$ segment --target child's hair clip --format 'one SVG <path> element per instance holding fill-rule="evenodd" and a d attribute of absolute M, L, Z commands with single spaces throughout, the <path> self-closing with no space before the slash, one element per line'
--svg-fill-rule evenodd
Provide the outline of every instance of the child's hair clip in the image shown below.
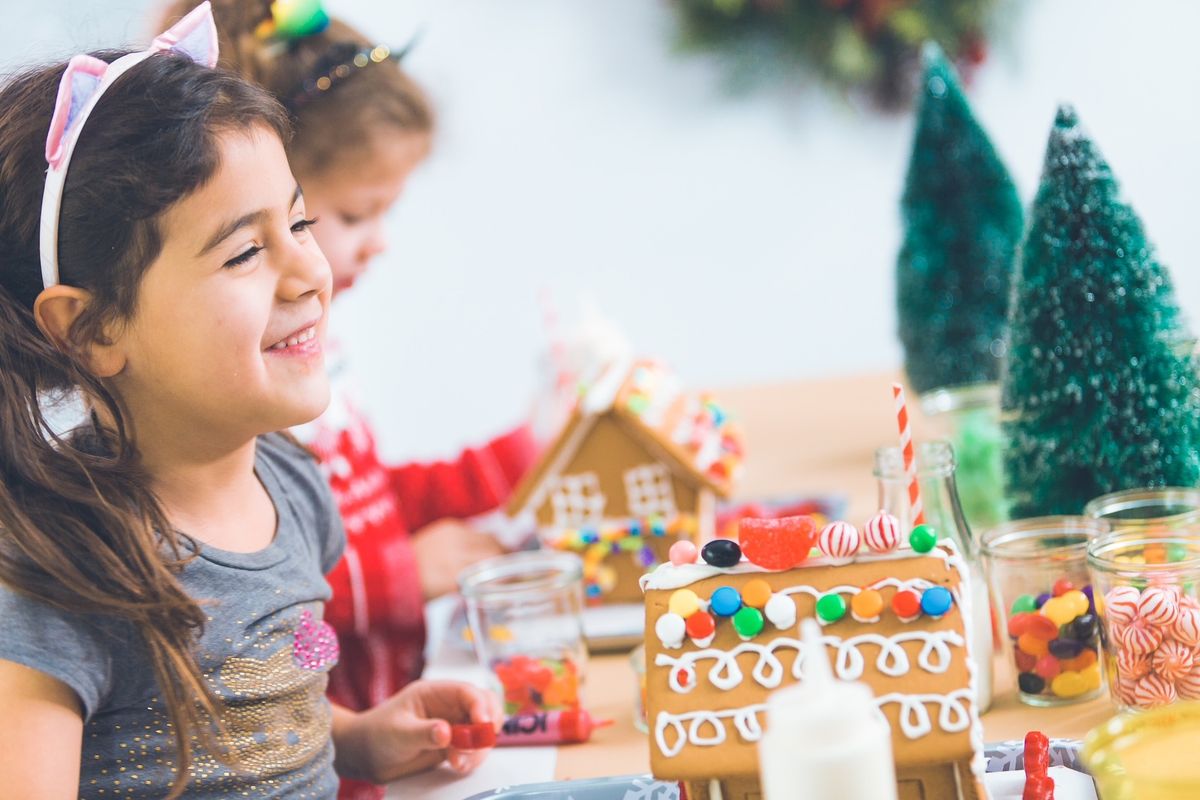
<path fill-rule="evenodd" d="M 280 97 L 284 107 L 293 113 L 364 68 L 387 61 L 398 63 L 409 54 L 424 32 L 419 30 L 402 49 L 394 50 L 386 45 L 362 46 L 353 42 L 344 42 L 333 44 L 318 62 L 312 76 L 306 79 L 293 91 Z"/>
<path fill-rule="evenodd" d="M 269 5 L 270 17 L 258 25 L 255 31 L 255 37 L 264 40 L 276 39 L 280 41 L 289 42 L 315 35 L 327 29 L 330 23 L 330 18 L 324 8 L 321 0 L 275 0 Z"/>

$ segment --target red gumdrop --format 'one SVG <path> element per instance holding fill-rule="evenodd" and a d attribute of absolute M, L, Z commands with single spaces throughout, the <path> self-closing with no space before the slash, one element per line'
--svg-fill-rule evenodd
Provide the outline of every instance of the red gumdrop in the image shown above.
<path fill-rule="evenodd" d="M 1049 768 L 1049 741 L 1045 734 L 1039 731 L 1029 731 L 1026 736 L 1024 742 L 1024 764 L 1026 775 L 1044 776 Z"/>
<path fill-rule="evenodd" d="M 803 515 L 772 519 L 744 518 L 739 521 L 739 542 L 742 553 L 749 561 L 765 569 L 782 570 L 794 567 L 806 560 L 819 535 L 815 522 L 811 517 Z"/>
<path fill-rule="evenodd" d="M 1007 630 L 1010 637 L 1014 638 L 1018 638 L 1029 630 L 1029 621 L 1035 614 L 1028 612 L 1016 614 L 1009 618 L 1007 625 Z"/>
<path fill-rule="evenodd" d="M 698 610 L 687 618 L 685 625 L 685 629 L 689 637 L 696 639 L 703 639 L 713 634 L 715 630 L 715 621 L 711 614 L 702 610 Z"/>
<path fill-rule="evenodd" d="M 1026 633 L 1032 637 L 1048 642 L 1058 638 L 1059 632 L 1059 628 L 1057 624 L 1048 617 L 1038 614 L 1030 614 L 1030 619 L 1027 626 Z"/>
<path fill-rule="evenodd" d="M 1022 800 L 1054 800 L 1054 782 L 1052 778 L 1047 775 L 1036 775 L 1030 776 L 1027 771 L 1022 797 Z"/>
<path fill-rule="evenodd" d="M 474 723 L 470 724 L 451 724 L 451 747 L 460 750 L 476 750 L 493 747 L 496 743 L 496 731 L 490 723 Z"/>
<path fill-rule="evenodd" d="M 1051 655 L 1047 654 L 1037 659 L 1034 669 L 1034 672 L 1045 680 L 1050 681 L 1061 673 L 1062 667 L 1058 659 Z"/>
<path fill-rule="evenodd" d="M 1055 598 L 1061 596 L 1067 592 L 1075 589 L 1074 584 L 1069 580 L 1063 577 L 1055 582 L 1052 587 L 1052 594 Z"/>
<path fill-rule="evenodd" d="M 1018 648 L 1014 648 L 1014 659 L 1019 672 L 1032 672 L 1038 660 L 1036 656 L 1026 653 Z"/>

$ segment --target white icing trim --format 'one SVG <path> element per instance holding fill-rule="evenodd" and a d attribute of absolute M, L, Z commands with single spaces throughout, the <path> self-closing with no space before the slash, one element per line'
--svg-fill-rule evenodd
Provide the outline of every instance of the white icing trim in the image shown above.
<path fill-rule="evenodd" d="M 629 357 L 624 357 L 613 361 L 587 392 L 580 404 L 581 410 L 586 414 L 590 415 L 603 413 L 612 408 L 618 393 L 628 376 L 633 365 L 633 359 Z"/>
<path fill-rule="evenodd" d="M 721 745 L 726 741 L 725 719 L 732 719 L 735 727 L 745 742 L 754 743 L 761 739 L 762 729 L 758 721 L 758 714 L 766 709 L 765 702 L 720 711 L 700 710 L 674 714 L 660 710 L 655 719 L 655 741 L 661 753 L 668 759 L 678 755 L 686 745 L 705 747 Z M 974 713 L 974 696 L 971 690 L 963 688 L 946 694 L 911 694 L 891 693 L 875 699 L 876 707 L 881 710 L 885 704 L 900 703 L 899 721 L 901 732 L 908 739 L 922 738 L 933 730 L 932 718 L 925 706 L 930 703 L 939 707 L 937 718 L 938 727 L 946 733 L 958 733 L 967 729 L 977 719 Z M 674 743 L 668 746 L 666 734 L 669 729 L 674 735 Z M 711 734 L 703 733 L 706 726 L 712 730 Z"/>
<path fill-rule="evenodd" d="M 955 630 L 938 631 L 906 631 L 887 637 L 877 633 L 865 633 L 843 639 L 832 636 L 822 636 L 822 644 L 836 650 L 835 673 L 839 679 L 849 681 L 858 680 L 864 673 L 864 657 L 860 651 L 861 645 L 870 644 L 881 648 L 874 665 L 880 673 L 893 678 L 906 676 L 912 670 L 908 655 L 901 644 L 915 640 L 924 643 L 917 657 L 917 665 L 928 674 L 944 674 L 951 664 L 950 646 L 966 647 L 966 640 Z M 729 650 L 709 649 L 684 653 L 678 656 L 662 653 L 656 656 L 655 665 L 669 667 L 668 684 L 673 691 L 680 693 L 691 689 L 676 682 L 677 669 L 681 669 L 694 679 L 696 663 L 711 658 L 715 663 L 708 673 L 709 682 L 719 690 L 728 691 L 740 685 L 745 678 L 736 658 L 743 653 L 757 654 L 757 660 L 751 674 L 756 683 L 768 689 L 777 688 L 782 682 L 785 667 L 775 653 L 778 649 L 790 649 L 798 652 L 790 672 L 795 680 L 803 680 L 804 649 L 800 640 L 788 637 L 778 637 L 768 643 L 744 642 Z"/>

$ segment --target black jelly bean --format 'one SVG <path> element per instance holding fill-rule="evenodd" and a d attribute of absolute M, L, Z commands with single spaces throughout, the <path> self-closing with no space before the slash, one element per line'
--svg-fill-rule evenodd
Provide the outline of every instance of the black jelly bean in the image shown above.
<path fill-rule="evenodd" d="M 737 542 L 727 539 L 716 539 L 704 545 L 701 551 L 701 556 L 706 563 L 713 566 L 723 568 L 736 566 L 741 559 L 741 549 Z"/>
<path fill-rule="evenodd" d="M 1049 650 L 1050 654 L 1059 659 L 1070 659 L 1079 655 L 1084 648 L 1084 644 L 1078 640 L 1060 638 L 1049 643 Z"/>
<path fill-rule="evenodd" d="M 1021 691 L 1027 694 L 1038 694 L 1044 691 L 1046 684 L 1045 680 L 1035 673 L 1021 673 L 1018 677 L 1018 685 Z"/>
<path fill-rule="evenodd" d="M 1097 635 L 1098 631 L 1098 620 L 1095 614 L 1088 613 L 1080 616 L 1070 623 L 1070 638 L 1082 641 L 1089 641 Z"/>

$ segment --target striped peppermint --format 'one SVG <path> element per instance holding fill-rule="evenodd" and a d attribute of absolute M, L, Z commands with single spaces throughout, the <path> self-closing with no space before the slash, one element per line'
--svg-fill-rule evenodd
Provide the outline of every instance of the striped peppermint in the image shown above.
<path fill-rule="evenodd" d="M 1191 671 L 1195 665 L 1195 658 L 1192 649 L 1179 642 L 1171 640 L 1165 640 L 1154 652 L 1151 658 L 1152 667 L 1159 675 L 1168 680 L 1174 682 L 1181 676 Z"/>
<path fill-rule="evenodd" d="M 1175 686 L 1178 696 L 1185 699 L 1200 699 L 1200 665 L 1197 665 L 1191 670 L 1176 679 Z"/>
<path fill-rule="evenodd" d="M 1134 681 L 1143 677 L 1150 672 L 1151 668 L 1150 660 L 1148 656 L 1122 649 L 1117 653 L 1116 663 L 1119 680 Z"/>
<path fill-rule="evenodd" d="M 1162 587 L 1150 586 L 1142 592 L 1138 605 L 1138 616 L 1147 623 L 1158 626 L 1170 626 L 1175 620 L 1179 612 L 1178 597 L 1171 591 Z"/>
<path fill-rule="evenodd" d="M 1162 677 L 1152 673 L 1135 682 L 1132 692 L 1133 704 L 1141 708 L 1150 708 L 1163 705 L 1167 705 L 1177 700 L 1177 693 L 1174 684 Z"/>
<path fill-rule="evenodd" d="M 1109 622 L 1119 625 L 1126 625 L 1132 622 L 1138 615 L 1138 607 L 1140 596 L 1139 590 L 1131 586 L 1118 586 L 1109 590 L 1104 596 L 1104 613 Z"/>
<path fill-rule="evenodd" d="M 1119 645 L 1132 653 L 1142 655 L 1152 653 L 1162 643 L 1162 633 L 1160 629 L 1148 625 L 1139 619 L 1119 631 L 1116 635 Z"/>
<path fill-rule="evenodd" d="M 836 561 L 848 561 L 857 553 L 861 545 L 861 536 L 856 527 L 849 523 L 842 521 L 837 521 L 827 525 L 821 530 L 818 540 L 818 546 L 822 553 Z"/>
<path fill-rule="evenodd" d="M 1200 645 L 1200 609 L 1185 607 L 1181 607 L 1177 617 L 1170 627 L 1170 634 L 1172 638 L 1184 644 L 1194 648 Z"/>
<path fill-rule="evenodd" d="M 894 551 L 901 543 L 901 530 L 899 521 L 896 517 L 882 510 L 867 522 L 863 532 L 863 538 L 867 547 L 874 552 L 884 553 Z"/>

